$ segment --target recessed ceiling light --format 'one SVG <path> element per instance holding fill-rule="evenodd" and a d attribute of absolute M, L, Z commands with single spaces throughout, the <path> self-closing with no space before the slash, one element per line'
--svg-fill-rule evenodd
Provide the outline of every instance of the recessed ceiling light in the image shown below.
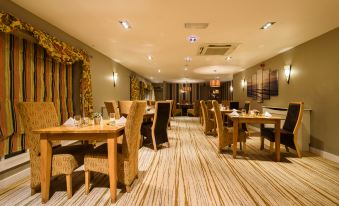
<path fill-rule="evenodd" d="M 189 69 L 186 67 L 183 69 L 186 71 Z"/>
<path fill-rule="evenodd" d="M 225 59 L 228 61 L 230 61 L 232 58 L 233 57 L 229 56 Z"/>
<path fill-rule="evenodd" d="M 216 79 L 219 79 L 221 77 L 217 76 Z"/>
<path fill-rule="evenodd" d="M 131 28 L 131 27 L 127 20 L 123 20 L 119 21 L 119 22 L 124 29 L 126 29 L 126 30 Z"/>
<path fill-rule="evenodd" d="M 154 79 L 155 78 L 151 76 L 150 79 Z"/>
<path fill-rule="evenodd" d="M 147 58 L 149 58 L 147 59 L 151 61 L 152 60 L 152 56 L 150 55 L 149 54 Z"/>
<path fill-rule="evenodd" d="M 194 35 L 191 35 L 187 37 L 187 40 L 191 43 L 196 43 L 194 42 L 198 41 L 198 36 Z"/>
<path fill-rule="evenodd" d="M 158 69 L 158 73 L 162 72 L 160 71 L 162 70 Z"/>
<path fill-rule="evenodd" d="M 186 58 L 185 56 L 185 61 L 187 62 L 191 62 L 192 61 L 192 57 L 187 56 Z"/>
<path fill-rule="evenodd" d="M 270 28 L 272 25 L 276 23 L 277 22 L 268 22 L 264 24 L 260 29 L 261 29 L 265 30 Z"/>

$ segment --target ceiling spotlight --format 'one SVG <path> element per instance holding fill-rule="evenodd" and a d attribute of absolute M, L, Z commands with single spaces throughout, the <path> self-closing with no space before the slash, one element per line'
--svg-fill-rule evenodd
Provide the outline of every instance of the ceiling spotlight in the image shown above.
<path fill-rule="evenodd" d="M 162 72 L 160 71 L 162 70 L 158 69 L 158 73 Z"/>
<path fill-rule="evenodd" d="M 150 79 L 154 80 L 153 79 L 155 78 L 151 76 Z"/>
<path fill-rule="evenodd" d="M 198 37 L 195 35 L 189 35 L 191 36 L 187 36 L 189 37 L 187 38 L 190 43 L 196 43 L 194 42 L 198 41 Z"/>
<path fill-rule="evenodd" d="M 228 61 L 230 61 L 232 58 L 233 57 L 229 56 L 225 59 Z"/>
<path fill-rule="evenodd" d="M 187 62 L 191 62 L 192 61 L 192 57 L 191 57 L 187 56 L 189 57 L 185 57 L 185 61 Z"/>
<path fill-rule="evenodd" d="M 183 69 L 186 71 L 189 69 L 186 67 Z"/>
<path fill-rule="evenodd" d="M 127 20 L 123 20 L 119 21 L 119 22 L 124 29 L 126 29 L 126 30 L 131 28 L 131 27 Z"/>
<path fill-rule="evenodd" d="M 217 76 L 216 79 L 219 79 L 221 77 Z"/>
<path fill-rule="evenodd" d="M 276 23 L 277 22 L 268 22 L 264 24 L 260 29 L 266 30 L 270 28 L 272 25 Z"/>
<path fill-rule="evenodd" d="M 149 54 L 147 58 L 149 58 L 147 59 L 151 61 L 152 60 L 152 56 L 150 55 Z"/>

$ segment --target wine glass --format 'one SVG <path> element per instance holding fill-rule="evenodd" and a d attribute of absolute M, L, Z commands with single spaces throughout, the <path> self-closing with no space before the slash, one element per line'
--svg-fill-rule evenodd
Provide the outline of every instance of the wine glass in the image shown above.
<path fill-rule="evenodd" d="M 109 114 L 110 122 L 113 126 L 115 123 L 115 113 L 111 113 Z"/>
<path fill-rule="evenodd" d="M 74 118 L 74 125 L 77 127 L 81 125 L 81 115 L 75 115 Z"/>

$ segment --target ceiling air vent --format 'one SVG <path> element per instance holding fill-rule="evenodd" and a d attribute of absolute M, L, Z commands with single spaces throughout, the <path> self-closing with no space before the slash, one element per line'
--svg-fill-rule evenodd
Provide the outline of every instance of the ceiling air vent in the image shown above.
<path fill-rule="evenodd" d="M 239 45 L 237 44 L 227 44 L 221 43 L 219 44 L 205 44 L 199 47 L 198 54 L 199 55 L 228 55 L 235 50 L 235 48 Z"/>
<path fill-rule="evenodd" d="M 207 23 L 185 23 L 184 26 L 186 29 L 205 29 L 207 28 L 209 24 Z"/>

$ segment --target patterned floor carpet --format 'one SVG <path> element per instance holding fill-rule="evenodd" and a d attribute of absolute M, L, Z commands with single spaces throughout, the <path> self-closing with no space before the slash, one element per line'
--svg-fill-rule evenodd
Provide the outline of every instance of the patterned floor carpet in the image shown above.
<path fill-rule="evenodd" d="M 286 153 L 282 147 L 282 162 L 278 163 L 273 161 L 274 155 L 267 150 L 259 151 L 259 137 L 251 137 L 247 142 L 247 149 L 245 154 L 240 153 L 236 159 L 232 158 L 230 150 L 220 154 L 216 152 L 216 138 L 212 136 L 204 136 L 197 118 L 179 117 L 172 122 L 172 128 L 169 132 L 170 142 L 170 147 L 165 146 L 156 153 L 152 150 L 145 147 L 140 150 L 139 159 L 139 178 L 135 182 L 131 193 L 124 193 L 119 190 L 117 205 L 233 205 L 339 205 L 339 164 L 321 158 L 310 153 L 304 154 L 304 158 L 298 159 L 294 153 Z M 75 194 L 71 199 L 67 200 L 65 181 L 62 176 L 52 182 L 51 200 L 45 205 L 110 205 L 108 182 L 108 176 L 96 174 L 92 183 L 92 189 L 89 195 L 84 195 L 84 173 L 80 170 L 73 175 L 73 190 Z M 40 205 L 40 193 L 30 196 L 29 179 L 27 175 L 13 184 L 0 186 L 0 205 Z"/>

